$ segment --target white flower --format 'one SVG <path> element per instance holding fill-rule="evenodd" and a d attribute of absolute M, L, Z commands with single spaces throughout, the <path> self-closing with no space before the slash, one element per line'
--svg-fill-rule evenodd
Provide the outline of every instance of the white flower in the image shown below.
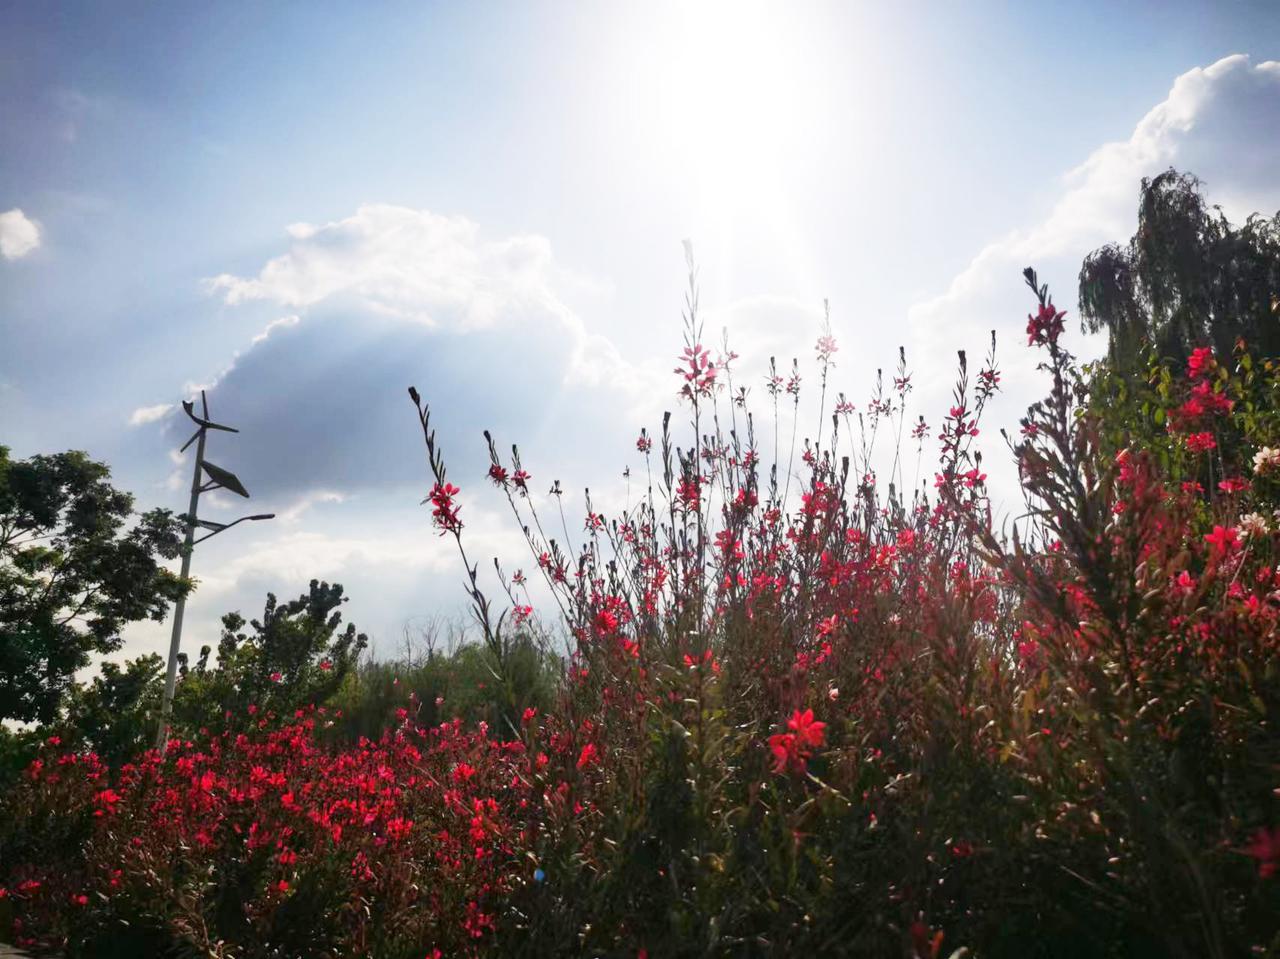
<path fill-rule="evenodd" d="M 1263 447 L 1255 453 L 1253 460 L 1254 469 L 1256 473 L 1265 473 L 1280 468 L 1280 450 L 1269 447 Z"/>
<path fill-rule="evenodd" d="M 1269 534 L 1269 527 L 1266 518 L 1257 513 L 1251 513 L 1241 517 L 1239 525 L 1240 530 L 1245 537 L 1260 537 Z"/>

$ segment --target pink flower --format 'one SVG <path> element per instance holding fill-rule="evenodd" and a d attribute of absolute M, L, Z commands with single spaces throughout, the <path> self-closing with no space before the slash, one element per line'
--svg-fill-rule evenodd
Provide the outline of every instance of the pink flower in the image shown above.
<path fill-rule="evenodd" d="M 1028 315 L 1028 324 L 1026 329 L 1028 336 L 1028 345 L 1048 345 L 1056 343 L 1064 328 L 1063 319 L 1066 315 L 1066 311 L 1057 311 L 1051 303 L 1039 305 L 1036 315 Z"/>
<path fill-rule="evenodd" d="M 449 483 L 441 483 L 437 482 L 430 492 L 428 499 L 433 507 L 433 521 L 443 536 L 447 532 L 457 533 L 463 528 L 458 515 L 460 507 L 453 502 L 453 497 L 460 492 L 459 488 Z"/>

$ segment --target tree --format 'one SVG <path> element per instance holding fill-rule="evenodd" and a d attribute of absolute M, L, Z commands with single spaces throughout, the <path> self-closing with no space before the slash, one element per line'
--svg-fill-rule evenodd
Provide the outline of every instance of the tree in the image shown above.
<path fill-rule="evenodd" d="M 146 619 L 163 620 L 171 603 L 187 592 L 189 584 L 160 564 L 179 555 L 183 523 L 168 510 L 152 510 L 134 519 L 133 497 L 109 484 L 109 467 L 77 451 L 13 461 L 7 448 L 0 445 L 0 719 L 51 722 L 57 717 L 77 671 L 89 665 L 91 655 L 111 653 L 121 648 L 120 630 L 128 623 Z"/>
<path fill-rule="evenodd" d="M 1229 355 L 1239 337 L 1265 356 L 1280 356 L 1280 213 L 1269 219 L 1253 213 L 1241 227 L 1232 226 L 1219 207 L 1207 207 L 1197 178 L 1171 169 L 1141 184 L 1137 231 L 1126 245 L 1110 244 L 1092 252 L 1084 260 L 1079 277 L 1079 297 L 1083 328 L 1089 332 L 1108 331 L 1111 359 L 1122 367 L 1132 367 L 1144 343 L 1155 347 L 1160 354 L 1182 360 L 1197 346 L 1209 345 L 1222 355 Z"/>
<path fill-rule="evenodd" d="M 210 647 L 203 647 L 195 667 L 183 670 L 174 705 L 175 722 L 189 729 L 225 727 L 224 717 L 229 713 L 235 723 L 245 719 L 251 706 L 257 712 L 283 714 L 328 699 L 338 688 L 369 640 L 351 624 L 339 632 L 342 617 L 337 608 L 346 601 L 342 585 L 311 580 L 307 594 L 281 605 L 274 594 L 268 594 L 262 619 L 248 622 L 238 613 L 225 614 L 216 665 L 209 666 Z"/>
<path fill-rule="evenodd" d="M 103 662 L 99 675 L 86 685 L 76 684 L 68 698 L 66 735 L 82 738 L 109 766 L 115 767 L 134 758 L 153 742 L 158 721 L 166 660 L 152 652 L 121 665 L 110 661 Z"/>

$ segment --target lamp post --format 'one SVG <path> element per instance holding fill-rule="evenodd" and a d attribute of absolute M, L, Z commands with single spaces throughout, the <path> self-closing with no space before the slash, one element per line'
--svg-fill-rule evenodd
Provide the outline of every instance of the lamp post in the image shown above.
<path fill-rule="evenodd" d="M 227 524 L 198 519 L 198 504 L 201 493 L 222 488 L 248 499 L 249 494 L 236 475 L 204 460 L 207 431 L 214 430 L 237 433 L 237 429 L 210 421 L 206 395 L 201 390 L 201 416 L 195 415 L 193 402 L 182 402 L 183 410 L 199 428 L 179 451 L 185 451 L 194 441 L 197 445 L 188 512 L 184 515 L 186 530 L 180 575 L 183 580 L 188 579 L 194 545 L 244 521 L 259 521 L 273 518 L 275 514 L 259 514 L 246 516 Z M 163 753 L 167 744 L 168 729 L 176 683 L 177 668 L 185 606 L 185 595 L 175 605 L 160 721 L 156 739 L 156 749 Z M 197 539 L 195 533 L 197 526 L 211 531 Z M 202 483 L 202 474 L 209 478 Z"/>

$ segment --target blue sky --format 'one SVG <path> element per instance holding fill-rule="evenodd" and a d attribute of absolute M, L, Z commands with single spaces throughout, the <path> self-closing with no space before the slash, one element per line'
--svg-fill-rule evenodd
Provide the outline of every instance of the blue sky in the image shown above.
<path fill-rule="evenodd" d="M 670 368 L 680 345 L 684 237 L 697 250 L 709 330 L 728 326 L 746 381 L 758 384 L 768 355 L 810 357 L 825 296 L 841 346 L 837 383 L 858 403 L 904 343 L 916 373 L 918 411 L 938 421 L 956 348 L 982 351 L 987 329 L 999 330 L 1009 393 L 992 413 L 1005 426 L 1035 393 L 1031 359 L 1018 346 L 1026 306 L 1017 271 L 1034 262 L 1070 309 L 1081 255 L 1132 232 L 1138 179 L 1172 165 L 1195 172 L 1232 215 L 1280 209 L 1280 8 L 1273 3 L 849 4 L 124 4 L 5 4 L 0 14 L 0 439 L 20 455 L 80 447 L 105 460 L 142 506 L 184 507 L 189 465 L 169 456 L 186 437 L 172 405 L 205 384 L 215 412 L 245 432 L 213 441 L 208 458 L 236 470 L 277 523 L 229 532 L 198 552 L 186 647 L 214 641 L 221 612 L 258 610 L 265 590 L 296 595 L 314 574 L 348 586 L 351 618 L 383 644 L 394 642 L 407 618 L 461 608 L 460 567 L 426 522 L 424 460 L 404 388 L 413 381 L 433 404 L 477 553 L 525 565 L 516 531 L 483 481 L 483 427 L 520 444 L 540 490 L 552 480 L 622 506 L 637 432 L 675 404 Z M 163 626 L 130 630 L 129 653 L 163 647 Z M 238 506 L 213 497 L 208 515 L 233 517 Z"/>

